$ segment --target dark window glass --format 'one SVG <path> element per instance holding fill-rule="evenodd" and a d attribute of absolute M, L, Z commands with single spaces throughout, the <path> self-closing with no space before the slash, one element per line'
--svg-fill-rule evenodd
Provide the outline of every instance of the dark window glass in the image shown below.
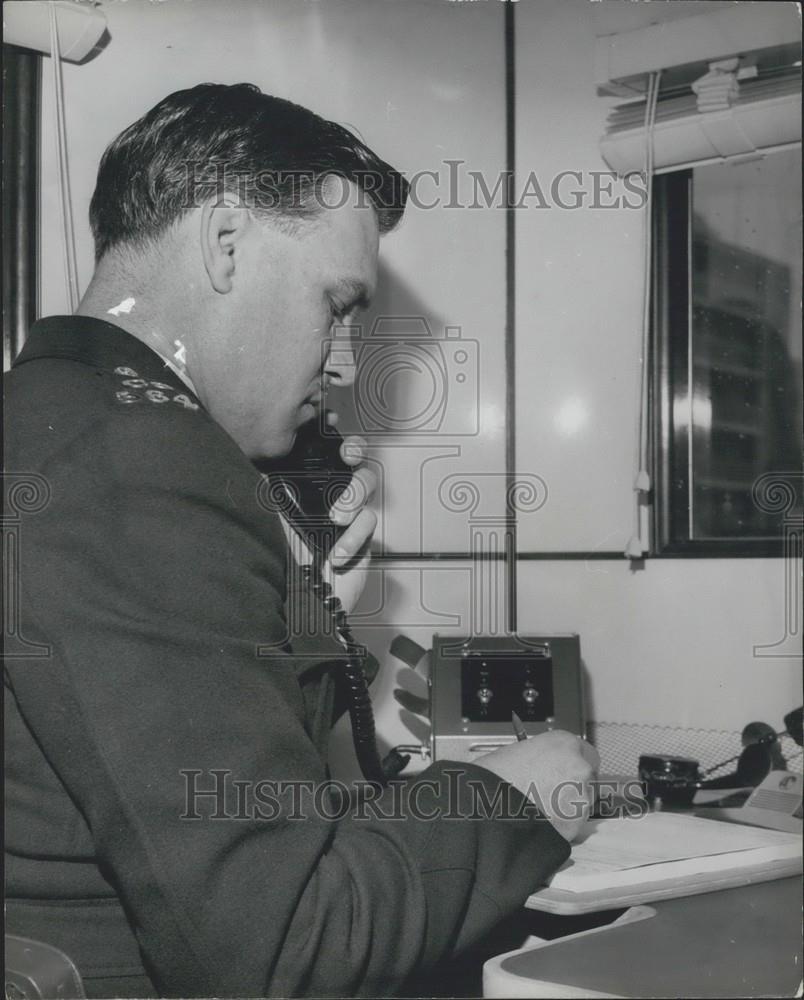
<path fill-rule="evenodd" d="M 708 165 L 657 180 L 656 282 L 658 382 L 656 415 L 660 489 L 658 495 L 659 548 L 689 548 L 695 543 L 782 541 L 784 524 L 801 504 L 802 432 L 802 344 L 801 149 L 790 149 L 748 162 Z M 786 479 L 795 495 L 792 505 L 757 502 L 757 485 L 773 475 Z"/>

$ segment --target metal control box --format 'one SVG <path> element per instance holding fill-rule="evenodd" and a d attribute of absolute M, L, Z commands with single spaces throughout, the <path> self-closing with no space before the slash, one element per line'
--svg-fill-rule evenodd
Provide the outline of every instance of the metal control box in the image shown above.
<path fill-rule="evenodd" d="M 515 740 L 511 719 L 513 711 L 520 717 L 528 734 L 533 735 L 553 729 L 561 729 L 585 736 L 583 685 L 579 638 L 577 634 L 459 638 L 434 635 L 431 670 L 432 759 L 477 760 L 485 753 Z"/>

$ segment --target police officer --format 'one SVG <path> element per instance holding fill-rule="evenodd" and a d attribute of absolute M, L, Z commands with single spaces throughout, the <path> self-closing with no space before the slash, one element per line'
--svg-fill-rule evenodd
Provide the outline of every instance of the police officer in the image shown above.
<path fill-rule="evenodd" d="M 77 314 L 37 322 L 7 381 L 7 469 L 43 498 L 20 532 L 18 645 L 7 662 L 7 929 L 58 946 L 76 961 L 90 996 L 377 995 L 400 990 L 407 978 L 480 939 L 567 858 L 581 815 L 558 815 L 551 791 L 562 781 L 589 782 L 593 752 L 569 734 L 549 734 L 490 754 L 481 766 L 436 763 L 407 785 L 401 812 L 330 817 L 306 805 L 291 813 L 283 791 L 327 781 L 326 741 L 335 713 L 332 668 L 344 651 L 331 635 L 288 637 L 286 604 L 301 597 L 287 591 L 287 544 L 279 517 L 260 504 L 257 462 L 289 452 L 299 427 L 315 416 L 325 384 L 346 382 L 350 372 L 321 349 L 332 327 L 369 299 L 375 287 L 379 236 L 394 226 L 404 209 L 404 180 L 347 130 L 250 86 L 202 85 L 168 97 L 114 140 L 103 157 L 90 210 L 98 266 Z M 360 593 L 375 516 L 365 508 L 334 512 L 348 526 L 334 561 L 340 598 L 348 608 Z M 478 787 L 490 802 L 505 791 L 504 815 L 475 814 Z M 365 470 L 357 469 L 365 497 L 374 487 Z"/>

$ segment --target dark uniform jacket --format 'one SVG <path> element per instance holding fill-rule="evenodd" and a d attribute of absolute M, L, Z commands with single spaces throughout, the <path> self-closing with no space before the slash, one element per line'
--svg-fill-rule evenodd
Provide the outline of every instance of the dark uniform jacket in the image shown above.
<path fill-rule="evenodd" d="M 472 943 L 513 910 L 568 856 L 569 846 L 546 821 L 531 817 L 454 819 L 472 804 L 471 781 L 481 783 L 489 800 L 505 789 L 515 808 L 525 800 L 483 767 L 437 763 L 406 785 L 406 805 L 390 820 L 369 811 L 332 819 L 306 804 L 295 813 L 275 782 L 305 781 L 317 789 L 327 780 L 326 744 L 335 711 L 331 667 L 343 650 L 334 638 L 286 635 L 286 544 L 278 516 L 265 508 L 256 469 L 157 354 L 113 324 L 82 317 L 53 317 L 37 323 L 6 382 L 6 485 L 10 594 L 5 677 L 7 931 L 52 943 L 74 958 L 92 996 L 377 995 L 398 989 L 408 975 Z M 417 786 L 423 793 L 414 812 L 408 796 Z"/>

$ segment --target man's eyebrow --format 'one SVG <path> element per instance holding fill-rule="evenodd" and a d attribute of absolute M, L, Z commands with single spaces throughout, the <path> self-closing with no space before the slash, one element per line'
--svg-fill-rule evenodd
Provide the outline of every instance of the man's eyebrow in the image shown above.
<path fill-rule="evenodd" d="M 371 296 L 365 285 L 362 281 L 347 278 L 345 279 L 340 279 L 337 283 L 338 290 L 344 294 L 348 300 L 345 305 L 351 309 L 356 308 L 367 309 L 371 300 Z"/>

